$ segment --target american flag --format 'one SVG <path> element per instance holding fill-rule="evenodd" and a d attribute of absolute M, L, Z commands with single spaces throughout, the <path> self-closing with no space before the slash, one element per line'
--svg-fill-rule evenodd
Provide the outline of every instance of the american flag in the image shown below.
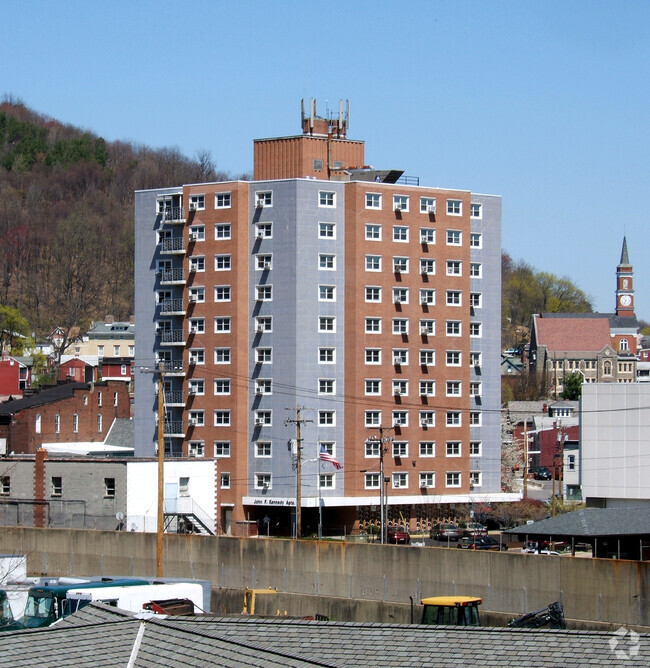
<path fill-rule="evenodd" d="M 321 445 L 320 452 L 320 459 L 328 462 L 332 463 L 337 470 L 342 469 L 343 465 L 332 456 L 334 455 L 329 454 L 325 447 L 326 446 Z"/>

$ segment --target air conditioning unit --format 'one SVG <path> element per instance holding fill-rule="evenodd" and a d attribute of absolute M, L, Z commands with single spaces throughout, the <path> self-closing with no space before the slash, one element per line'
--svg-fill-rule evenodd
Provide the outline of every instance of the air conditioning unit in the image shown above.
<path fill-rule="evenodd" d="M 428 419 L 424 418 L 422 420 L 421 418 L 420 424 L 422 427 L 426 427 L 431 426 L 432 423 Z"/>
<path fill-rule="evenodd" d="M 395 419 L 393 422 L 393 426 L 397 427 L 402 426 L 403 426 L 404 422 L 400 419 Z"/>
<path fill-rule="evenodd" d="M 189 297 L 189 302 L 194 303 L 196 303 L 198 300 L 198 296 L 195 294 L 190 294 Z"/>
<path fill-rule="evenodd" d="M 432 213 L 435 214 L 436 212 L 436 204 L 427 206 L 427 213 L 432 214 Z"/>
<path fill-rule="evenodd" d="M 190 264 L 189 271 L 191 273 L 196 273 L 197 269 L 196 265 L 192 264 L 191 266 Z"/>
<path fill-rule="evenodd" d="M 401 358 L 397 357 L 394 357 L 393 360 L 393 364 L 396 365 L 401 365 L 402 363 Z"/>
<path fill-rule="evenodd" d="M 421 305 L 429 305 L 430 303 L 430 301 L 428 297 L 422 297 L 421 300 Z"/>
<path fill-rule="evenodd" d="M 264 198 L 260 197 L 256 199 L 256 207 L 258 208 L 262 208 L 264 205 Z"/>
<path fill-rule="evenodd" d="M 400 389 L 395 389 L 394 392 L 394 396 L 401 396 L 402 393 Z"/>
<path fill-rule="evenodd" d="M 195 326 L 191 326 L 189 330 L 190 334 L 194 334 L 198 333 L 198 328 Z"/>
<path fill-rule="evenodd" d="M 263 268 L 266 270 L 270 270 L 271 268 L 271 263 L 269 262 L 265 262 Z"/>
<path fill-rule="evenodd" d="M 401 298 L 397 297 L 394 300 L 394 304 L 401 304 L 402 301 Z"/>
<path fill-rule="evenodd" d="M 394 211 L 397 212 L 401 212 L 402 210 L 402 206 L 399 204 L 395 204 L 394 207 Z"/>
<path fill-rule="evenodd" d="M 198 234 L 196 233 L 190 233 L 189 237 L 189 241 L 194 242 L 198 241 Z"/>
<path fill-rule="evenodd" d="M 188 421 L 188 425 L 191 426 L 196 426 L 197 422 L 198 421 L 194 418 L 189 418 Z"/>
<path fill-rule="evenodd" d="M 429 242 L 429 240 L 427 236 L 425 235 L 421 235 L 420 240 L 421 243 L 424 244 L 428 244 Z"/>
<path fill-rule="evenodd" d="M 428 275 L 429 272 L 428 271 L 426 268 L 422 268 L 420 273 L 424 276 Z"/>
<path fill-rule="evenodd" d="M 257 325 L 257 333 L 263 333 L 265 330 L 264 326 L 260 324 L 261 325 Z"/>
<path fill-rule="evenodd" d="M 421 482 L 420 485 L 420 489 L 424 489 L 428 488 L 428 484 L 425 482 Z"/>
<path fill-rule="evenodd" d="M 263 395 L 264 393 L 264 391 L 262 387 L 261 386 L 257 386 L 255 389 L 255 394 L 258 395 Z"/>
<path fill-rule="evenodd" d="M 196 211 L 198 208 L 198 203 L 196 202 L 191 201 L 189 204 L 189 210 L 192 211 Z"/>
<path fill-rule="evenodd" d="M 194 387 L 190 387 L 188 390 L 188 394 L 193 396 L 197 394 L 197 389 Z"/>
<path fill-rule="evenodd" d="M 255 425 L 258 426 L 263 426 L 264 424 L 264 419 L 260 417 L 256 417 L 258 418 L 255 418 Z"/>
<path fill-rule="evenodd" d="M 420 327 L 420 334 L 422 335 L 426 335 L 430 334 L 429 328 L 425 326 L 421 326 L 423 327 Z"/>
<path fill-rule="evenodd" d="M 193 366 L 197 364 L 197 361 L 195 357 L 190 357 L 189 360 L 189 365 Z"/>
<path fill-rule="evenodd" d="M 401 274 L 402 270 L 399 266 L 394 268 L 394 273 L 397 274 Z"/>

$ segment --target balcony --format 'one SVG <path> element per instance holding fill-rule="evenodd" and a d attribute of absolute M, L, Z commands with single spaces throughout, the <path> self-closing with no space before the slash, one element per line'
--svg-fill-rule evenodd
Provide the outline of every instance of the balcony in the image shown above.
<path fill-rule="evenodd" d="M 178 420 L 164 420 L 164 438 L 184 438 L 185 434 L 184 426 L 182 421 Z"/>
<path fill-rule="evenodd" d="M 165 208 L 165 210 L 161 212 L 161 217 L 162 223 L 167 224 L 182 224 L 186 223 L 184 207 L 180 206 L 178 207 L 171 207 Z"/>
<path fill-rule="evenodd" d="M 165 255 L 185 255 L 185 243 L 183 237 L 163 238 L 159 244 L 160 250 L 160 254 Z"/>
<path fill-rule="evenodd" d="M 183 329 L 158 329 L 158 335 L 160 339 L 160 345 L 163 346 L 185 346 L 185 337 Z"/>
<path fill-rule="evenodd" d="M 164 360 L 164 371 L 165 375 L 170 376 L 185 376 L 184 365 L 182 360 Z"/>
<path fill-rule="evenodd" d="M 186 281 L 185 277 L 185 273 L 183 268 L 173 268 L 175 269 L 163 270 L 158 273 L 160 280 L 160 285 L 184 285 Z"/>
<path fill-rule="evenodd" d="M 185 315 L 186 311 L 183 301 L 180 297 L 175 299 L 170 299 L 164 300 L 159 303 L 161 315 L 177 315 L 181 316 Z"/>
<path fill-rule="evenodd" d="M 178 390 L 171 391 L 165 391 L 164 396 L 165 405 L 169 407 L 184 407 L 185 404 L 184 399 L 184 395 L 182 391 Z"/>

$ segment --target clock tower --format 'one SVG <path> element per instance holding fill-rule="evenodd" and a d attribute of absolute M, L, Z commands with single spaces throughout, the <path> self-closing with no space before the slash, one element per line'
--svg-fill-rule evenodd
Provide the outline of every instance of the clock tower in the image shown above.
<path fill-rule="evenodd" d="M 616 271 L 617 282 L 616 297 L 616 305 L 615 312 L 618 317 L 634 317 L 633 269 L 629 261 L 626 238 L 624 236 L 620 262 Z"/>

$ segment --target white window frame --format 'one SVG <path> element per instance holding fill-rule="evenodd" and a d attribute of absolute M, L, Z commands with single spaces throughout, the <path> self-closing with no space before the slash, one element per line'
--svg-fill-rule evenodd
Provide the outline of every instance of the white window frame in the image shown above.
<path fill-rule="evenodd" d="M 366 348 L 364 360 L 366 365 L 380 365 L 382 358 L 382 354 L 381 348 Z"/>
<path fill-rule="evenodd" d="M 381 422 L 382 410 L 366 410 L 364 413 L 364 423 L 366 427 L 370 427 L 381 426 Z"/>
<path fill-rule="evenodd" d="M 319 364 L 336 364 L 336 348 L 332 347 L 323 346 L 318 348 Z"/>
<path fill-rule="evenodd" d="M 366 334 L 381 334 L 382 330 L 382 321 L 381 317 L 366 317 L 365 320 L 365 330 L 364 330 Z"/>
<path fill-rule="evenodd" d="M 382 267 L 382 256 L 378 255 L 373 255 L 367 254 L 365 257 L 365 271 L 370 272 L 380 272 Z"/>
<path fill-rule="evenodd" d="M 419 456 L 421 457 L 432 458 L 436 456 L 436 441 L 420 441 L 418 446 L 419 450 Z"/>
<path fill-rule="evenodd" d="M 436 362 L 436 355 L 434 349 L 420 349 L 419 352 L 419 362 L 420 366 L 435 366 Z"/>
<path fill-rule="evenodd" d="M 405 195 L 393 194 L 393 211 L 399 211 L 405 213 L 409 212 L 409 196 Z"/>
<path fill-rule="evenodd" d="M 446 472 L 445 479 L 447 489 L 448 488 L 457 488 L 461 487 L 462 483 L 462 477 L 461 472 Z"/>
<path fill-rule="evenodd" d="M 365 226 L 365 240 L 370 241 L 382 241 L 382 228 L 381 224 L 373 223 L 366 223 Z"/>
<path fill-rule="evenodd" d="M 455 428 L 462 427 L 462 412 L 453 410 L 446 411 L 446 416 L 445 423 L 447 427 L 451 428 Z"/>
<path fill-rule="evenodd" d="M 329 253 L 319 253 L 319 270 L 326 271 L 336 271 L 336 255 Z"/>
<path fill-rule="evenodd" d="M 436 245 L 436 228 L 420 228 L 420 243 L 426 245 Z"/>
<path fill-rule="evenodd" d="M 319 193 L 319 202 L 318 206 L 321 208 L 336 208 L 336 191 L 328 191 L 320 190 Z"/>
<path fill-rule="evenodd" d="M 482 322 L 470 322 L 469 327 L 469 334 L 470 338 L 482 338 Z"/>
<path fill-rule="evenodd" d="M 215 209 L 231 208 L 232 204 L 232 196 L 231 192 L 221 192 L 219 193 L 215 193 L 215 197 L 214 202 Z"/>
<path fill-rule="evenodd" d="M 336 286 L 332 285 L 319 284 L 318 289 L 318 302 L 329 302 L 336 301 Z"/>
<path fill-rule="evenodd" d="M 446 457 L 462 457 L 462 441 L 447 441 L 446 446 L 445 453 Z"/>
<path fill-rule="evenodd" d="M 369 192 L 365 192 L 365 209 L 382 210 L 382 197 L 381 193 Z"/>
<path fill-rule="evenodd" d="M 269 191 L 255 191 L 255 206 L 259 208 L 269 208 L 273 206 L 273 190 Z"/>
<path fill-rule="evenodd" d="M 318 239 L 336 240 L 336 224 L 329 222 L 318 222 Z"/>
<path fill-rule="evenodd" d="M 420 471 L 419 474 L 419 485 L 420 489 L 431 489 L 435 488 L 435 472 Z"/>
<path fill-rule="evenodd" d="M 319 409 L 318 412 L 318 426 L 325 428 L 336 427 L 336 411 L 331 409 Z"/>
<path fill-rule="evenodd" d="M 336 333 L 336 320 L 335 316 L 318 316 L 318 329 L 319 333 Z"/>
<path fill-rule="evenodd" d="M 436 197 L 420 197 L 420 213 L 429 214 L 436 214 Z"/>
<path fill-rule="evenodd" d="M 230 316 L 216 316 L 214 319 L 214 333 L 217 334 L 231 333 L 232 322 Z"/>
<path fill-rule="evenodd" d="M 470 235 L 470 248 L 482 248 L 482 233 L 471 232 Z"/>
<path fill-rule="evenodd" d="M 217 254 L 214 258 L 214 269 L 216 272 L 221 271 L 230 271 L 232 267 L 232 258 L 230 254 Z"/>
<path fill-rule="evenodd" d="M 462 231 L 454 229 L 448 229 L 446 233 L 446 245 L 451 246 L 462 246 Z"/>
<path fill-rule="evenodd" d="M 364 396 L 377 396 L 381 395 L 381 380 L 377 379 L 366 378 L 364 381 Z"/>
<path fill-rule="evenodd" d="M 482 219 L 482 203 L 472 202 L 470 204 L 470 218 L 475 219 Z"/>
<path fill-rule="evenodd" d="M 402 471 L 392 472 L 391 480 L 391 484 L 393 489 L 399 489 L 408 488 L 408 473 Z"/>
<path fill-rule="evenodd" d="M 381 303 L 382 299 L 382 294 L 381 296 L 382 288 L 379 286 L 365 286 L 365 303 Z"/>
<path fill-rule="evenodd" d="M 393 225 L 393 242 L 398 243 L 408 243 L 410 234 L 409 233 L 409 227 L 404 225 Z"/>
<path fill-rule="evenodd" d="M 230 302 L 232 298 L 232 289 L 230 285 L 215 285 L 214 290 L 214 299 L 215 303 L 220 302 Z"/>
<path fill-rule="evenodd" d="M 462 216 L 462 200 L 456 199 L 447 199 L 446 204 L 446 212 L 448 216 Z"/>
<path fill-rule="evenodd" d="M 232 227 L 231 223 L 215 223 L 214 229 L 215 235 L 215 241 L 223 241 L 232 239 Z"/>

